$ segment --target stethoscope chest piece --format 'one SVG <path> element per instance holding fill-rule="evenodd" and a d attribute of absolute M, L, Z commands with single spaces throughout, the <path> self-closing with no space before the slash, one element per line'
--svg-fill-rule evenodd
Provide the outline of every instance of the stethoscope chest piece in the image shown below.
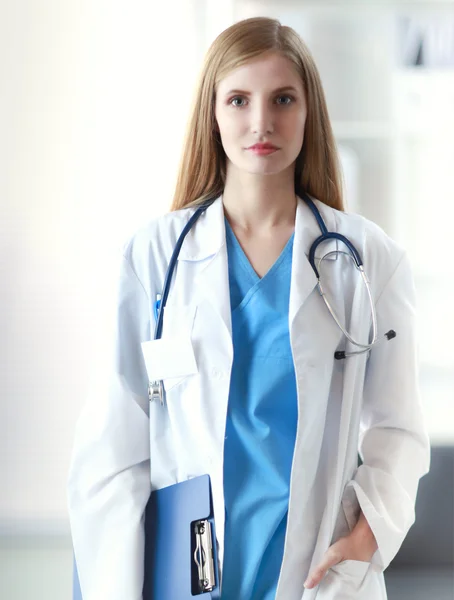
<path fill-rule="evenodd" d="M 148 392 L 149 400 L 150 402 L 155 401 L 159 401 L 160 405 L 164 406 L 165 402 L 164 401 L 164 391 L 163 382 L 159 380 L 149 381 Z"/>

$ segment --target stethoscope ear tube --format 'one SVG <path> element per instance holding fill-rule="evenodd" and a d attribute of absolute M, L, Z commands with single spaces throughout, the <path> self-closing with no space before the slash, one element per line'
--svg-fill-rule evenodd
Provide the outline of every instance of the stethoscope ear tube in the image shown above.
<path fill-rule="evenodd" d="M 350 343 L 361 349 L 351 353 L 337 351 L 335 354 L 335 359 L 346 358 L 351 355 L 368 352 L 377 341 L 377 322 L 376 313 L 368 278 L 365 273 L 362 264 L 358 266 L 356 259 L 350 252 L 340 251 L 330 251 L 319 259 L 317 271 L 318 275 L 317 287 L 322 298 L 336 324 Z M 326 296 L 320 280 L 319 268 L 322 261 L 330 255 L 339 255 L 341 254 L 351 259 L 359 271 L 367 291 L 372 317 L 372 333 L 370 341 L 366 344 L 361 343 L 353 339 L 352 337 L 342 324 Z"/>
<path fill-rule="evenodd" d="M 342 360 L 357 355 L 369 352 L 378 342 L 378 328 L 376 311 L 370 287 L 370 282 L 364 269 L 363 263 L 359 253 L 351 242 L 344 236 L 335 232 L 328 232 L 326 227 L 323 222 L 322 233 L 312 244 L 309 253 L 309 261 L 317 278 L 317 285 L 319 292 L 335 322 L 349 342 L 358 348 L 358 350 L 348 352 L 344 350 L 335 352 L 333 357 L 337 360 Z M 361 343 L 353 339 L 341 322 L 327 298 L 320 280 L 320 265 L 323 260 L 331 255 L 338 255 L 340 254 L 344 255 L 351 259 L 358 270 L 366 287 L 372 318 L 372 332 L 370 341 L 366 344 Z M 321 243 L 334 239 L 342 243 L 347 247 L 348 252 L 339 250 L 329 251 L 319 259 L 318 264 L 315 263 L 315 254 L 318 247 Z M 391 330 L 385 334 L 387 340 L 393 339 L 396 335 L 395 330 Z M 313 202 L 309 198 L 309 205 L 313 212 L 316 211 L 320 214 Z"/>
<path fill-rule="evenodd" d="M 372 349 L 370 348 L 359 351 L 347 353 L 346 351 L 336 351 L 333 357 L 337 360 L 340 360 L 348 358 L 352 356 L 368 352 Z M 384 334 L 384 338 L 388 341 L 396 337 L 397 333 L 393 330 L 389 330 L 388 332 Z M 376 341 L 374 347 L 386 340 L 381 338 Z"/>

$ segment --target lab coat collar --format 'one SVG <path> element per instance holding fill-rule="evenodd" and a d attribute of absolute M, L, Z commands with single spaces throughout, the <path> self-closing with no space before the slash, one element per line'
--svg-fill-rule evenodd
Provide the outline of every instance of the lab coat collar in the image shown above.
<path fill-rule="evenodd" d="M 195 282 L 199 295 L 210 299 L 223 321 L 231 337 L 231 321 L 230 300 L 228 292 L 228 260 L 225 233 L 225 224 L 222 197 L 221 195 L 200 217 L 196 224 L 186 237 L 181 249 L 179 261 L 199 261 L 200 267 Z M 321 234 L 317 221 L 305 201 L 298 197 L 293 248 L 289 314 L 289 322 L 292 323 L 296 315 L 316 286 L 317 279 L 308 258 L 311 245 Z M 329 231 L 336 231 L 334 215 L 333 210 L 319 201 L 315 201 Z M 322 254 L 337 248 L 337 240 L 331 240 L 323 243 Z"/>
<path fill-rule="evenodd" d="M 182 245 L 179 256 L 179 260 L 190 261 L 201 261 L 215 255 L 226 242 L 225 235 L 224 209 L 221 195 L 215 199 L 211 206 L 200 216 L 196 224 L 187 235 Z M 293 258 L 299 258 L 301 252 L 308 257 L 312 243 L 321 233 L 314 216 L 304 200 L 298 197 L 295 225 L 294 252 Z M 332 215 L 332 209 L 317 200 L 313 199 L 321 213 L 329 231 L 337 231 L 335 221 Z M 316 258 L 320 256 L 319 252 L 325 253 L 333 249 L 338 249 L 336 240 L 330 240 L 317 249 Z M 336 257 L 328 257 L 329 260 Z"/>
<path fill-rule="evenodd" d="M 225 228 L 223 203 L 221 194 L 198 219 L 196 223 L 188 233 L 181 247 L 179 255 L 179 260 L 184 261 L 202 261 L 216 254 L 225 243 Z"/>
<path fill-rule="evenodd" d="M 317 278 L 309 260 L 309 252 L 314 241 L 322 234 L 315 217 L 307 204 L 302 198 L 298 197 L 295 225 L 295 232 L 293 249 L 291 283 L 289 313 L 289 320 L 291 324 L 297 313 L 316 286 Z M 332 232 L 337 231 L 333 210 L 329 207 L 311 197 L 318 208 L 328 230 Z M 332 250 L 337 250 L 337 240 L 330 239 L 317 247 L 315 254 L 315 262 L 322 255 Z M 336 259 L 336 255 L 331 255 L 327 260 Z"/>

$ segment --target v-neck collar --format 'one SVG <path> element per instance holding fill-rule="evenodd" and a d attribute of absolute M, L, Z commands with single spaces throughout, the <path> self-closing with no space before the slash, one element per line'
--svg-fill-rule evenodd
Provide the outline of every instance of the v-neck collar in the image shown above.
<path fill-rule="evenodd" d="M 291 249 L 295 233 L 293 231 L 289 238 L 279 256 L 263 277 L 260 277 L 255 270 L 243 249 L 231 226 L 226 217 L 225 218 L 226 235 L 228 235 L 237 254 L 240 259 L 242 266 L 251 278 L 254 284 L 260 281 L 263 281 L 274 273 L 285 258 L 287 254 Z"/>

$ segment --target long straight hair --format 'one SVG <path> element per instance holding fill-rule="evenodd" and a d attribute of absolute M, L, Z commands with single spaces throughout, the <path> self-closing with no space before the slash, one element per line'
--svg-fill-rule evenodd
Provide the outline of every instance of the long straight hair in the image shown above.
<path fill-rule="evenodd" d="M 295 190 L 297 194 L 306 193 L 330 206 L 339 210 L 344 210 L 342 191 L 342 177 L 339 159 L 319 72 L 307 47 L 299 35 L 290 27 L 281 25 L 278 20 L 264 17 L 256 17 L 239 21 L 222 32 L 208 49 L 196 89 L 184 140 L 171 211 L 198 205 L 223 193 L 226 179 L 226 155 L 222 145 L 220 136 L 215 127 L 215 102 L 217 85 L 231 71 L 265 52 L 274 51 L 289 59 L 296 68 L 301 78 L 306 97 L 307 113 L 303 145 L 295 163 Z"/>

